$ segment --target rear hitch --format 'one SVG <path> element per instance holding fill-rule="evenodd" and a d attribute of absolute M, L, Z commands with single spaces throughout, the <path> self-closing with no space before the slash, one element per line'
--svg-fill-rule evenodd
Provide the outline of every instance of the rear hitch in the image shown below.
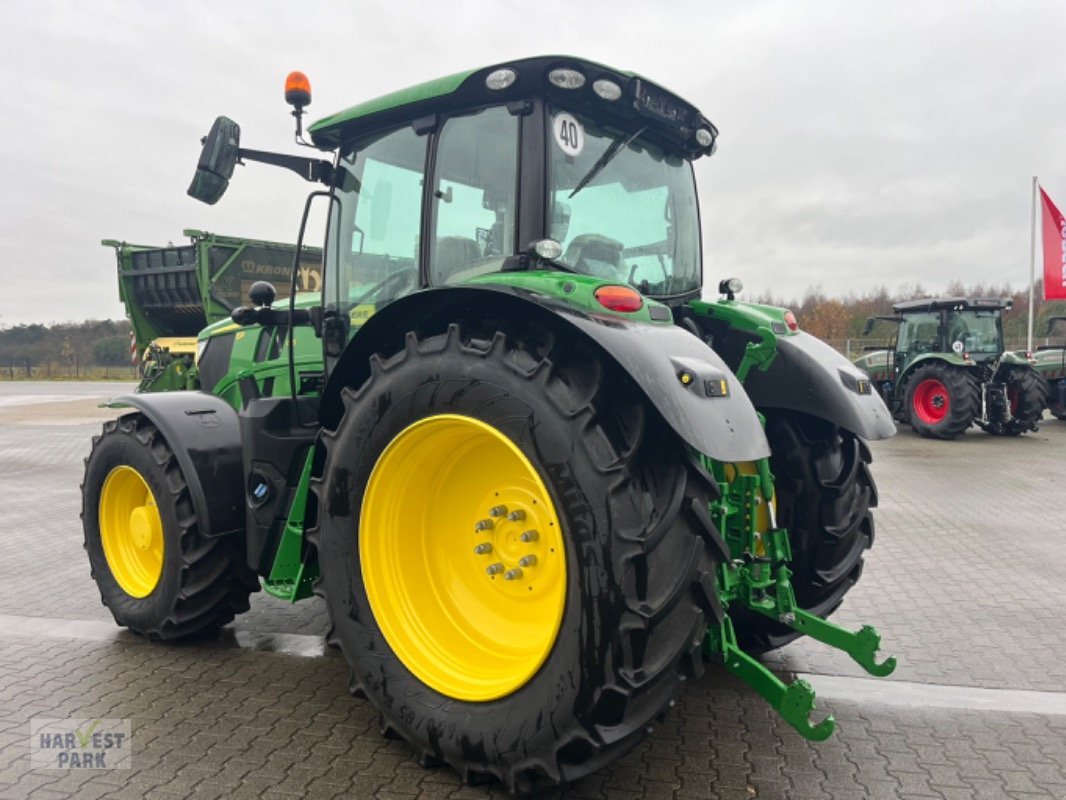
<path fill-rule="evenodd" d="M 749 685 L 775 709 L 782 718 L 808 740 L 823 741 L 831 735 L 835 727 L 835 718 L 830 714 L 818 723 L 812 723 L 809 718 L 815 707 L 815 692 L 807 681 L 800 679 L 787 685 L 762 664 L 737 646 L 731 620 L 726 616 L 721 624 L 708 630 L 704 643 L 704 651 L 709 659 L 720 660 L 728 671 Z"/>
<path fill-rule="evenodd" d="M 791 548 L 787 531 L 776 526 L 773 485 L 768 458 L 743 466 L 703 460 L 721 487 L 721 497 L 710 504 L 710 514 L 732 558 L 718 567 L 717 588 L 722 608 L 736 605 L 767 617 L 834 648 L 844 651 L 869 674 L 879 677 L 890 675 L 898 664 L 893 656 L 877 661 L 881 637 L 871 625 L 852 632 L 799 608 L 791 582 Z M 738 645 L 731 619 L 726 615 L 720 624 L 709 626 L 704 642 L 705 654 L 722 662 L 728 671 L 745 681 L 805 738 L 819 742 L 831 735 L 835 724 L 832 715 L 815 724 L 809 720 L 814 707 L 815 691 L 802 679 L 787 685 Z"/>

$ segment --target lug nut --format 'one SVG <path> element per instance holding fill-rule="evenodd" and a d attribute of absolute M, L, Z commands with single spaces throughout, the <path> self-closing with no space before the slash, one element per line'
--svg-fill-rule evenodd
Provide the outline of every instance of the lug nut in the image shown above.
<path fill-rule="evenodd" d="M 498 505 L 490 508 L 489 513 L 490 517 L 498 517 L 503 516 L 507 514 L 507 510 L 506 506 Z"/>
<path fill-rule="evenodd" d="M 533 566 L 537 563 L 537 559 L 535 555 L 530 554 L 522 557 L 518 562 L 521 567 L 529 567 Z"/>
<path fill-rule="evenodd" d="M 522 569 L 516 567 L 511 569 L 506 572 L 504 576 L 505 580 L 511 581 L 518 579 L 522 577 L 523 573 Z"/>
<path fill-rule="evenodd" d="M 507 515 L 507 519 L 511 521 L 520 521 L 524 519 L 526 515 L 524 511 L 520 509 L 513 511 Z"/>
<path fill-rule="evenodd" d="M 491 576 L 498 574 L 504 570 L 504 565 L 499 562 L 492 564 L 486 568 L 486 573 Z"/>
<path fill-rule="evenodd" d="M 530 542 L 538 540 L 538 535 L 537 531 L 533 530 L 527 530 L 521 534 L 519 538 L 523 542 Z"/>
<path fill-rule="evenodd" d="M 475 525 L 475 532 L 481 532 L 493 529 L 494 525 L 493 520 L 489 519 L 485 519 L 478 521 Z"/>
<path fill-rule="evenodd" d="M 482 555 L 491 553 L 493 549 L 492 544 L 488 542 L 483 542 L 475 546 L 474 551 L 477 555 Z"/>

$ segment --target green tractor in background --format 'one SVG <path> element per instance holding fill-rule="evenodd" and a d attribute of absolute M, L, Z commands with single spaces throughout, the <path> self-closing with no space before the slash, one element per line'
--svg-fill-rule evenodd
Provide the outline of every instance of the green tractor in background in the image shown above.
<path fill-rule="evenodd" d="M 1002 313 L 1011 308 L 1011 300 L 952 298 L 910 300 L 893 305 L 895 315 L 869 318 L 862 335 L 868 335 L 879 320 L 899 326 L 888 349 L 878 349 L 856 359 L 854 364 L 867 372 L 898 421 L 909 423 L 915 432 L 929 438 L 954 439 L 975 424 L 990 434 L 1013 436 L 1036 429 L 1046 404 L 1048 389 L 1045 379 L 1033 368 L 1034 361 L 1029 354 L 1004 351 Z"/>
<path fill-rule="evenodd" d="M 1059 344 L 1050 344 L 1038 346 L 1037 350 L 1032 355 L 1034 362 L 1033 366 L 1048 384 L 1048 409 L 1057 419 L 1066 421 L 1066 342 Z M 1066 334 L 1066 316 L 1052 316 L 1047 321 L 1046 336 L 1050 337 L 1058 324 L 1059 330 Z"/>
<path fill-rule="evenodd" d="M 287 602 L 322 594 L 332 622 L 330 637 L 351 666 L 351 690 L 378 708 L 382 731 L 407 739 L 423 764 L 448 763 L 468 782 L 497 778 L 513 793 L 526 794 L 580 778 L 621 756 L 643 739 L 710 658 L 748 682 L 804 736 L 818 740 L 831 735 L 833 718 L 811 721 L 815 693 L 804 680 L 786 684 L 752 657 L 804 634 L 843 650 L 873 675 L 891 673 L 895 659 L 877 660 L 880 637 L 872 627 L 850 632 L 825 620 L 860 577 L 877 499 L 866 441 L 890 436 L 895 425 L 866 376 L 828 346 L 801 331 L 790 311 L 736 302 L 737 280 L 721 283 L 722 300 L 703 302 L 699 215 L 692 163 L 714 152 L 718 131 L 695 107 L 643 77 L 568 56 L 523 59 L 449 76 L 352 107 L 310 127 L 313 158 L 241 148 L 239 126 L 220 116 L 206 137 L 190 195 L 211 204 L 221 197 L 237 163 L 256 161 L 282 166 L 323 187 L 309 195 L 282 305 L 267 281 L 249 286 L 250 303 L 199 333 L 196 363 L 200 391 L 139 392 L 113 401 L 128 410 L 95 438 L 82 485 L 85 544 L 102 599 L 119 624 L 154 640 L 175 640 L 218 628 L 249 607 L 249 594 L 259 588 Z M 326 210 L 318 292 L 297 291 L 308 212 L 318 202 Z M 302 144 L 301 115 L 311 96 L 305 77 L 295 72 L 286 87 Z"/>

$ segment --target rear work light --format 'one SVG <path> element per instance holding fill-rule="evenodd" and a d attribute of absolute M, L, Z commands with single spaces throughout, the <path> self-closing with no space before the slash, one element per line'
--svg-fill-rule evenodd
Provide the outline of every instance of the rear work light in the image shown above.
<path fill-rule="evenodd" d="M 640 293 L 628 286 L 612 285 L 602 286 L 595 290 L 594 296 L 601 306 L 609 310 L 617 312 L 630 313 L 638 311 L 643 307 L 643 299 Z"/>

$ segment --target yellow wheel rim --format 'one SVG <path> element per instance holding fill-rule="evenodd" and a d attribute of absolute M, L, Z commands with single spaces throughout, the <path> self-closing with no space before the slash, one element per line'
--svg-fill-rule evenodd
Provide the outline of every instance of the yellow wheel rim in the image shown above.
<path fill-rule="evenodd" d="M 523 686 L 547 659 L 558 634 L 566 598 L 566 566 L 560 521 L 544 484 L 533 465 L 506 435 L 486 423 L 460 415 L 438 415 L 413 423 L 393 439 L 374 466 L 363 501 L 358 534 L 363 582 L 375 619 L 396 656 L 419 680 L 443 695 L 465 701 L 487 701 L 506 696 Z"/>
<path fill-rule="evenodd" d="M 110 571 L 121 588 L 132 597 L 144 598 L 154 590 L 162 574 L 164 550 L 163 526 L 155 499 L 145 480 L 134 468 L 122 465 L 114 468 L 108 475 L 103 484 L 99 506 L 99 524 L 103 550 Z"/>

